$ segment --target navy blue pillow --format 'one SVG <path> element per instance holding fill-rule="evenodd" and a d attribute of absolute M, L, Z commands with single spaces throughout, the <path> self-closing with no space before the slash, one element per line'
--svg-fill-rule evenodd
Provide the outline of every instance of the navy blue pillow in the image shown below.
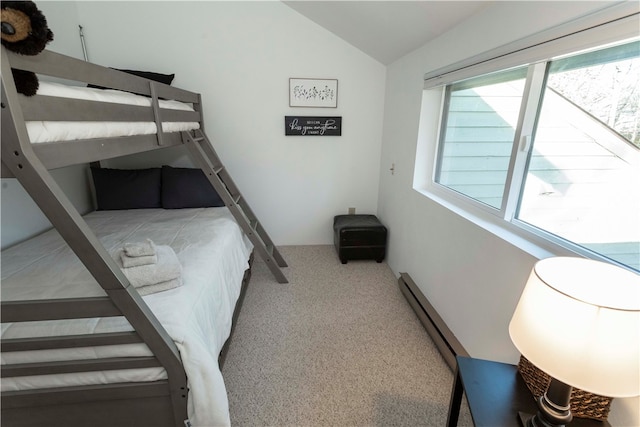
<path fill-rule="evenodd" d="M 164 74 L 146 71 L 130 70 L 124 69 L 120 69 L 110 67 L 112 69 L 141 77 L 155 81 L 169 85 L 171 84 L 176 74 Z M 88 84 L 87 87 L 91 88 L 102 89 L 110 89 L 110 88 L 92 84 Z M 148 96 L 147 94 L 143 96 Z"/>
<path fill-rule="evenodd" d="M 91 168 L 96 195 L 98 210 L 118 210 L 127 209 L 162 208 L 161 195 L 161 168 L 156 168 L 132 170 L 101 168 Z"/>
<path fill-rule="evenodd" d="M 205 174 L 200 169 L 184 168 L 174 168 L 166 165 L 162 167 L 162 208 L 169 209 L 211 207 L 219 207 L 226 205 L 212 186 Z"/>
<path fill-rule="evenodd" d="M 133 70 L 121 69 L 116 69 L 119 71 L 145 78 L 169 85 L 171 84 L 176 74 L 163 74 L 154 72 Z"/>

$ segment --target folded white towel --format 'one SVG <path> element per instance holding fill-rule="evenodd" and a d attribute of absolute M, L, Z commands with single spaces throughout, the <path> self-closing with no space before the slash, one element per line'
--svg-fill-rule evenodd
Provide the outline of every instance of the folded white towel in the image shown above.
<path fill-rule="evenodd" d="M 137 288 L 156 284 L 173 280 L 181 277 L 182 268 L 177 256 L 171 247 L 159 245 L 155 247 L 157 258 L 157 263 L 126 268 L 122 264 L 121 250 L 116 253 L 114 257 L 125 275 L 133 286 Z"/>
<path fill-rule="evenodd" d="M 129 268 L 133 267 L 140 266 L 157 263 L 157 255 L 145 256 L 134 256 L 136 257 L 127 256 L 123 250 L 120 255 L 123 267 L 125 268 Z"/>
<path fill-rule="evenodd" d="M 147 239 L 143 242 L 129 242 L 124 244 L 124 254 L 129 257 L 138 257 L 151 256 L 156 255 L 156 247 L 154 243 L 151 239 Z"/>
<path fill-rule="evenodd" d="M 178 287 L 182 285 L 182 278 L 178 276 L 178 278 L 171 280 L 163 282 L 158 283 L 153 285 L 149 285 L 136 288 L 139 294 L 143 296 L 159 292 L 166 291 Z"/>

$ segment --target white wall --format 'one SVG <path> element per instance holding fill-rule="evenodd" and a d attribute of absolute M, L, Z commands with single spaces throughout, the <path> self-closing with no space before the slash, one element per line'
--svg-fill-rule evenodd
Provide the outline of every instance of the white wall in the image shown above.
<path fill-rule="evenodd" d="M 529 272 L 536 260 L 533 256 L 452 212 L 413 189 L 415 159 L 425 159 L 431 150 L 435 150 L 441 98 L 435 91 L 425 99 L 425 106 L 430 113 L 419 131 L 423 76 L 427 72 L 535 33 L 602 7 L 603 3 L 589 2 L 499 2 L 437 39 L 390 65 L 387 70 L 385 113 L 381 159 L 378 215 L 390 230 L 388 262 L 395 273 L 408 272 L 473 357 L 517 363 L 519 355 L 508 337 L 508 324 Z M 615 399 L 609 420 L 614 425 L 625 426 L 640 425 L 638 399 Z M 391 175 L 388 169 L 395 162 L 395 174 Z"/>
<path fill-rule="evenodd" d="M 332 216 L 347 212 L 348 207 L 356 207 L 360 213 L 375 213 L 377 207 L 379 162 L 382 127 L 385 67 L 280 2 L 127 2 L 125 13 L 119 2 L 81 2 L 77 4 L 80 23 L 84 28 L 90 61 L 106 66 L 149 70 L 177 75 L 172 85 L 202 93 L 207 134 L 236 182 L 272 238 L 279 245 L 332 243 Z M 289 108 L 288 103 L 288 81 L 290 77 L 338 78 L 338 108 Z M 342 137 L 284 137 L 284 115 L 343 116 Z M 147 156 L 105 164 L 122 167 L 167 163 L 186 164 L 185 158 Z"/>

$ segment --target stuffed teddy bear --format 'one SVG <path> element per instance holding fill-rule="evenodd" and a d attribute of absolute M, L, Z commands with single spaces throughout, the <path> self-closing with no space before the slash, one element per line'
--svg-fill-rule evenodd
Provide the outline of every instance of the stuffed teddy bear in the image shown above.
<path fill-rule="evenodd" d="M 9 50 L 22 55 L 36 55 L 42 51 L 49 42 L 53 40 L 53 33 L 48 27 L 45 17 L 32 1 L 2 1 L 0 10 L 1 18 L 1 43 Z M 32 96 L 36 94 L 38 87 L 38 79 L 35 73 L 28 71 L 12 69 L 13 76 L 17 91 L 27 96 Z"/>

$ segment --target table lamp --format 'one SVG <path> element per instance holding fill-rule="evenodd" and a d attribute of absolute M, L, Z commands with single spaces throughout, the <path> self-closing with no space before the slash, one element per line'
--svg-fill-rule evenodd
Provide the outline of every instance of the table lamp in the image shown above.
<path fill-rule="evenodd" d="M 607 397 L 628 397 L 640 395 L 640 275 L 608 263 L 587 259 L 568 257 L 555 257 L 538 261 L 533 268 L 509 325 L 510 336 L 517 349 L 534 365 L 552 378 L 547 392 L 538 398 L 538 412 L 534 416 L 520 415 L 522 422 L 529 427 L 563 426 L 571 421 L 570 398 L 572 387 Z"/>

